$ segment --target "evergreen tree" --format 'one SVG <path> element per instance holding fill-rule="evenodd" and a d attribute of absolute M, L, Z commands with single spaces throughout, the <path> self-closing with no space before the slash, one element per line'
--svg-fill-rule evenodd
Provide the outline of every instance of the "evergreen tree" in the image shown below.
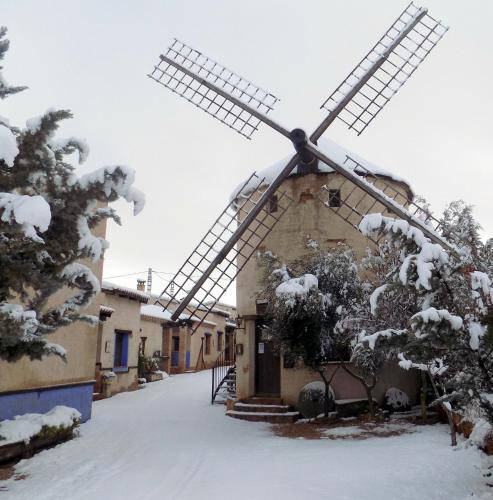
<path fill-rule="evenodd" d="M 0 118 L 0 358 L 13 361 L 25 355 L 33 359 L 40 359 L 45 355 L 66 356 L 61 346 L 48 342 L 45 335 L 79 320 L 94 322 L 98 319 L 79 312 L 100 291 L 99 282 L 88 267 L 79 262 L 86 257 L 98 261 L 108 245 L 105 239 L 94 236 L 91 230 L 104 219 L 110 218 L 120 223 L 118 216 L 107 204 L 121 197 L 134 204 L 134 213 L 138 213 L 144 205 L 144 196 L 133 187 L 134 173 L 131 169 L 121 166 L 106 167 L 80 177 L 76 175 L 74 167 L 65 160 L 67 156 L 77 152 L 80 164 L 87 158 L 88 148 L 84 141 L 73 137 L 64 139 L 54 136 L 61 121 L 73 117 L 68 110 L 49 110 L 41 116 L 28 120 L 24 129 L 11 127 L 5 118 Z M 25 88 L 9 86 L 0 73 L 0 97 L 4 98 Z M 5 38 L 6 28 L 0 29 L 0 59 L 4 59 L 9 43 Z M 66 300 L 53 303 L 55 292 L 68 288 L 72 292 Z"/>
<path fill-rule="evenodd" d="M 490 280 L 485 273 L 475 270 L 475 260 L 479 258 L 471 248 L 480 246 L 475 239 L 474 225 L 468 217 L 468 230 L 464 229 L 463 235 L 470 247 L 450 255 L 440 246 L 429 241 L 420 230 L 410 226 L 407 222 L 393 219 L 375 213 L 364 218 L 360 226 L 364 234 L 385 235 L 400 253 L 400 263 L 388 276 L 387 283 L 378 288 L 372 296 L 373 312 L 377 316 L 394 304 L 402 297 L 407 308 L 405 323 L 397 321 L 396 329 L 387 323 L 386 328 L 361 337 L 359 341 L 373 348 L 380 341 L 385 339 L 391 343 L 398 356 L 400 366 L 406 369 L 416 368 L 427 373 L 434 389 L 436 399 L 435 404 L 440 404 L 448 414 L 454 445 L 455 437 L 451 420 L 452 407 L 464 412 L 475 405 L 481 407 L 485 415 L 492 413 L 488 395 L 493 392 L 491 376 L 493 372 L 492 348 L 485 324 L 493 295 Z M 450 224 L 452 217 L 446 217 Z"/>

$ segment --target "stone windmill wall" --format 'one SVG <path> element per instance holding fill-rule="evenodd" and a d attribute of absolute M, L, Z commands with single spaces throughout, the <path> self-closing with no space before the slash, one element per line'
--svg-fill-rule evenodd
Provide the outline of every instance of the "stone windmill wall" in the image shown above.
<path fill-rule="evenodd" d="M 337 208 L 328 208 L 317 198 L 323 185 L 337 186 L 341 184 L 341 176 L 335 172 L 320 172 L 315 173 L 290 175 L 282 184 L 278 191 L 285 191 L 293 201 L 284 215 L 263 242 L 260 250 L 270 251 L 279 258 L 281 262 L 286 263 L 310 254 L 310 250 L 307 246 L 307 239 L 315 240 L 321 249 L 331 249 L 341 243 L 348 245 L 360 257 L 374 244 L 360 233 L 357 229 L 339 216 L 336 212 Z M 237 277 L 237 311 L 239 316 L 244 318 L 242 326 L 246 329 L 237 331 L 237 343 L 242 345 L 243 354 L 237 355 L 237 393 L 239 398 L 246 398 L 255 394 L 255 321 L 262 317 L 261 270 L 256 259 L 251 258 Z M 308 370 L 284 368 L 281 360 L 281 396 L 288 404 L 296 404 L 300 389 L 308 382 L 319 379 L 318 375 Z M 412 396 L 416 391 L 415 376 L 410 377 L 397 367 L 389 367 L 382 376 L 375 393 L 378 398 L 383 398 L 384 391 L 390 386 L 397 386 Z M 362 387 L 352 377 L 340 370 L 333 382 L 336 399 L 365 398 Z M 381 188 L 389 185 L 408 199 L 413 195 L 408 184 L 399 179 L 394 179 L 389 175 L 381 175 L 376 185 Z M 359 210 L 364 213 L 370 200 L 362 200 L 364 193 L 357 187 L 354 191 L 352 185 L 341 185 L 341 196 L 343 200 L 349 193 L 343 190 L 353 190 L 348 201 L 354 206 L 359 202 Z M 384 207 L 376 204 L 371 212 L 385 212 Z M 266 209 L 275 209 L 275 203 Z"/>

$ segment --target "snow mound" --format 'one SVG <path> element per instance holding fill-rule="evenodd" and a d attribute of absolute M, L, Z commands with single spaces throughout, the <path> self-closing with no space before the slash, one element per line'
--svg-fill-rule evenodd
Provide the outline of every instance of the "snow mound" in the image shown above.
<path fill-rule="evenodd" d="M 24 441 L 27 445 L 33 437 L 40 433 L 43 427 L 58 427 L 63 429 L 67 429 L 71 427 L 80 420 L 81 415 L 78 410 L 64 406 L 57 406 L 45 414 L 26 414 L 14 417 L 12 420 L 6 420 L 0 423 L 0 445 L 4 445 Z"/>

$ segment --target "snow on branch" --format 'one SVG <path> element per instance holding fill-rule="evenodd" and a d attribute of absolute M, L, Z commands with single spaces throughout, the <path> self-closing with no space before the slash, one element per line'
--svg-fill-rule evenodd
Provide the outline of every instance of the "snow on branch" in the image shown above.
<path fill-rule="evenodd" d="M 106 248 L 108 248 L 108 242 L 103 238 L 94 236 L 90 230 L 87 217 L 81 215 L 78 219 L 77 226 L 80 238 L 78 244 L 78 249 L 82 251 L 85 250 L 93 261 L 98 261 Z"/>
<path fill-rule="evenodd" d="M 366 332 L 361 333 L 358 339 L 358 343 L 368 343 L 368 347 L 373 351 L 377 342 L 379 338 L 391 338 L 397 336 L 403 335 L 407 333 L 407 330 L 387 329 L 386 330 L 382 330 L 366 336 Z"/>
<path fill-rule="evenodd" d="M 478 271 L 474 271 L 470 273 L 471 281 L 471 286 L 472 290 L 481 290 L 486 297 L 493 302 L 493 289 L 491 286 L 491 281 L 489 277 L 486 273 Z"/>
<path fill-rule="evenodd" d="M 76 137 L 68 137 L 70 138 L 58 139 L 53 138 L 49 140 L 48 145 L 54 153 L 71 154 L 77 150 L 79 154 L 79 162 L 80 164 L 84 163 L 87 159 L 89 154 L 89 147 L 88 143 L 84 140 Z"/>
<path fill-rule="evenodd" d="M 400 367 L 406 370 L 413 368 L 417 369 L 421 371 L 429 372 L 432 376 L 439 376 L 445 372 L 448 368 L 448 366 L 444 365 L 443 360 L 439 358 L 435 358 L 427 364 L 423 363 L 415 363 L 408 359 L 406 359 L 403 353 L 399 353 L 398 357 L 400 361 L 398 363 Z"/>
<path fill-rule="evenodd" d="M 129 167 L 121 166 L 110 166 L 101 168 L 91 173 L 81 176 L 78 180 L 74 177 L 74 183 L 81 188 L 85 190 L 101 190 L 110 202 L 119 197 L 123 197 L 126 201 L 134 203 L 134 215 L 137 215 L 143 208 L 145 204 L 145 195 L 139 190 L 133 186 L 135 178 L 135 171 Z"/>
<path fill-rule="evenodd" d="M 387 288 L 388 288 L 388 284 L 385 284 L 378 287 L 374 290 L 370 296 L 369 303 L 370 301 L 370 311 L 373 316 L 377 315 L 376 314 L 377 309 L 378 305 L 378 301 L 382 293 L 384 293 Z"/>
<path fill-rule="evenodd" d="M 50 206 L 43 197 L 38 195 L 34 196 L 20 195 L 13 193 L 0 193 L 0 208 L 3 212 L 0 217 L 0 220 L 11 224 L 16 223 L 20 225 L 26 237 L 30 238 L 35 241 L 42 243 L 43 239 L 37 235 L 36 226 L 40 232 L 44 232 L 48 229 L 51 219 L 51 211 Z"/>
<path fill-rule="evenodd" d="M 77 310 L 82 306 L 88 303 L 93 296 L 100 292 L 100 285 L 99 281 L 93 273 L 88 267 L 77 262 L 75 262 L 65 266 L 59 276 L 81 291 L 70 298 L 61 305 L 56 308 L 62 315 L 68 310 Z"/>
<path fill-rule="evenodd" d="M 24 310 L 20 304 L 14 304 L 4 303 L 0 305 L 0 316 L 3 316 L 9 323 L 13 324 L 17 323 L 25 336 L 32 334 L 36 332 L 39 324 L 36 316 L 36 312 L 32 310 Z"/>
<path fill-rule="evenodd" d="M 296 278 L 290 278 L 278 285 L 275 291 L 277 297 L 285 301 L 286 305 L 293 307 L 297 298 L 305 298 L 308 293 L 313 289 L 318 289 L 318 278 L 312 274 L 304 274 L 303 276 Z"/>
<path fill-rule="evenodd" d="M 480 345 L 480 341 L 484 336 L 487 330 L 486 326 L 470 318 L 467 322 L 467 329 L 470 338 L 469 341 L 470 348 L 475 351 L 479 350 Z"/>
<path fill-rule="evenodd" d="M 12 132 L 9 127 L 2 123 L 0 126 L 0 159 L 9 167 L 13 167 L 15 158 L 19 153 L 19 149 L 17 143 L 16 137 Z"/>
<path fill-rule="evenodd" d="M 427 290 L 431 289 L 430 278 L 431 280 L 433 270 L 438 269 L 449 261 L 448 253 L 439 244 L 431 243 L 429 239 L 424 236 L 423 232 L 419 229 L 410 225 L 407 221 L 392 218 L 384 216 L 380 213 L 375 213 L 364 216 L 358 228 L 364 236 L 369 236 L 374 233 L 387 234 L 393 238 L 397 239 L 401 239 L 416 246 L 416 252 L 407 255 L 402 264 L 400 269 L 399 278 L 403 285 L 407 285 L 414 269 L 416 276 L 414 283 L 416 288 L 422 287 Z"/>
<path fill-rule="evenodd" d="M 417 313 L 410 318 L 411 323 L 415 329 L 419 329 L 421 325 L 425 324 L 434 323 L 438 324 L 442 322 L 445 322 L 449 324 L 451 329 L 456 331 L 461 329 L 463 325 L 463 321 L 461 317 L 453 315 L 446 309 L 440 309 L 438 310 L 433 307 L 429 307 L 428 309 Z"/>

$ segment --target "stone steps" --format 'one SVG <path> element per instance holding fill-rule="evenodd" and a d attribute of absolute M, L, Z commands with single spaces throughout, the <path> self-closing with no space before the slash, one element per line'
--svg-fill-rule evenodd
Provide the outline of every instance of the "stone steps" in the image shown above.
<path fill-rule="evenodd" d="M 286 405 L 280 405 L 250 404 L 241 402 L 237 402 L 234 406 L 235 411 L 241 412 L 252 413 L 277 413 L 282 414 L 290 411 L 290 407 Z"/>
<path fill-rule="evenodd" d="M 250 421 L 274 423 L 291 423 L 295 421 L 299 418 L 299 412 L 293 411 L 291 407 L 283 404 L 282 398 L 260 397 L 251 397 L 234 403 L 233 408 L 227 411 L 226 415 L 233 418 Z"/>

